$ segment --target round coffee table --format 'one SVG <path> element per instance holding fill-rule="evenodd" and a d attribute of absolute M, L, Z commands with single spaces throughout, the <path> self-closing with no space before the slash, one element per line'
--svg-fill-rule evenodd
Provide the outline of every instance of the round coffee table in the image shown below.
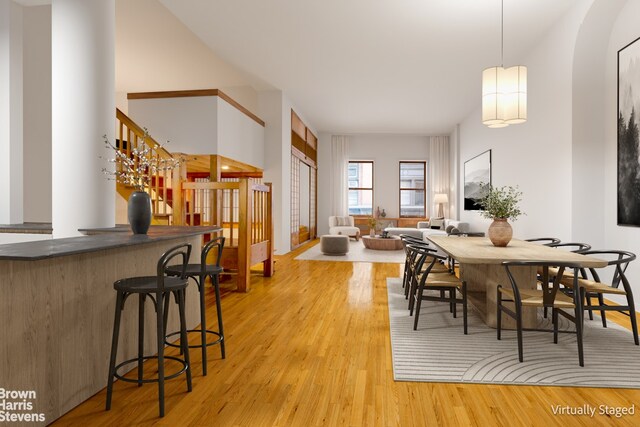
<path fill-rule="evenodd" d="M 402 240 L 397 236 L 390 236 L 387 238 L 383 238 L 379 236 L 372 237 L 370 236 L 362 236 L 362 241 L 365 247 L 366 248 L 374 250 L 399 250 L 403 248 Z"/>

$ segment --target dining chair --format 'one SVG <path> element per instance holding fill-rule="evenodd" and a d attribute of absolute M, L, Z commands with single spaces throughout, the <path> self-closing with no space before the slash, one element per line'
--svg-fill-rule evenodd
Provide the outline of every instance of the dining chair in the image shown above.
<path fill-rule="evenodd" d="M 554 243 L 550 243 L 544 244 L 550 247 L 575 253 L 582 253 L 592 248 L 591 245 L 585 243 L 571 242 L 563 243 L 558 242 Z M 558 267 L 550 267 L 548 276 L 550 282 L 554 279 L 558 272 Z M 539 282 L 544 286 L 548 286 L 548 283 L 543 285 L 541 278 L 542 272 L 540 266 L 537 273 Z M 547 319 L 548 312 L 545 306 L 543 315 Z M 580 270 L 582 277 L 587 277 L 584 269 Z M 593 319 L 592 312 L 590 309 L 590 318 Z M 589 300 L 587 300 L 587 304 L 591 304 Z"/>
<path fill-rule="evenodd" d="M 405 267 L 403 275 L 403 287 L 405 290 L 405 298 L 408 298 L 409 292 L 410 277 L 413 271 L 411 263 L 412 262 L 410 250 L 406 247 L 409 245 L 424 247 L 431 251 L 435 252 L 434 248 L 430 247 L 429 243 L 408 235 L 402 234 L 399 237 L 401 238 L 405 252 Z M 438 273 L 448 272 L 448 270 L 443 264 L 436 264 L 431 272 Z"/>
<path fill-rule="evenodd" d="M 584 277 L 578 277 L 577 283 L 584 291 L 584 296 L 589 302 L 592 297 L 598 298 L 598 306 L 589 305 L 584 307 L 585 310 L 600 310 L 603 327 L 607 328 L 606 311 L 617 311 L 629 316 L 631 321 L 634 344 L 639 345 L 638 331 L 633 294 L 626 272 L 630 262 L 636 260 L 636 255 L 630 252 L 618 250 L 589 250 L 582 254 L 607 260 L 607 267 L 613 267 L 613 274 L 610 283 L 602 282 L 598 271 L 603 272 L 606 267 L 598 268 L 588 268 L 590 278 Z M 613 305 L 605 304 L 604 294 L 624 296 L 627 301 L 627 305 Z M 561 283 L 566 287 L 576 289 L 574 277 L 566 273 L 562 277 Z"/>
<path fill-rule="evenodd" d="M 502 312 L 515 319 L 516 323 L 519 361 L 523 363 L 523 331 L 533 331 L 554 332 L 554 343 L 557 344 L 558 332 L 565 332 L 574 333 L 574 331 L 558 331 L 558 315 L 561 315 L 575 324 L 575 333 L 577 338 L 579 365 L 584 367 L 584 361 L 582 337 L 581 302 L 581 291 L 577 292 L 572 298 L 563 293 L 558 291 L 560 279 L 566 269 L 573 270 L 573 278 L 575 289 L 580 289 L 577 282 L 580 265 L 576 263 L 562 262 L 518 261 L 506 261 L 502 263 L 505 268 L 510 283 L 510 287 L 497 286 L 497 339 L 501 341 L 501 332 Z M 549 268 L 556 267 L 560 270 L 554 281 L 553 287 L 538 289 L 521 289 L 514 277 L 512 269 L 520 267 L 533 267 L 543 267 L 543 274 L 547 277 Z M 535 308 L 548 307 L 552 309 L 553 330 L 522 328 L 522 311 L 524 307 L 531 307 Z M 503 304 L 509 302 L 514 304 L 514 311 Z M 573 314 L 569 314 L 568 310 L 573 310 Z"/>
<path fill-rule="evenodd" d="M 461 302 L 463 309 L 463 322 L 464 334 L 467 334 L 467 303 L 466 282 L 459 279 L 454 274 L 430 274 L 432 268 L 436 265 L 439 260 L 444 260 L 445 258 L 430 251 L 425 248 L 409 245 L 410 251 L 415 254 L 417 259 L 416 264 L 418 273 L 412 276 L 412 287 L 416 289 L 416 293 L 411 295 L 416 302 L 414 325 L 413 329 L 417 330 L 422 301 L 429 301 L 446 302 L 453 306 L 452 311 L 454 319 L 457 317 L 456 305 Z M 440 295 L 432 294 L 425 294 L 425 291 L 436 291 Z M 412 313 L 412 308 L 410 308 L 410 316 Z M 462 295 L 458 298 L 457 293 Z"/>
<path fill-rule="evenodd" d="M 525 239 L 525 241 L 539 244 L 547 246 L 560 243 L 561 241 L 560 239 L 552 237 L 541 237 L 543 238 L 539 238 Z"/>

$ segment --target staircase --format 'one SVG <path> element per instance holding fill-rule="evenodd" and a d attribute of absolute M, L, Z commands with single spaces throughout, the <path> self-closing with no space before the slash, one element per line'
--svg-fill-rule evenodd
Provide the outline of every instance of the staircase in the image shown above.
<path fill-rule="evenodd" d="M 223 260 L 224 270 L 236 270 L 238 291 L 245 292 L 249 290 L 251 267 L 258 263 L 263 263 L 262 274 L 266 277 L 272 276 L 274 267 L 273 252 L 272 192 L 271 185 L 261 183 L 262 172 L 253 167 L 245 168 L 241 163 L 215 155 L 190 155 L 182 153 L 170 153 L 162 147 L 142 128 L 121 111 L 116 108 L 117 136 L 116 147 L 129 158 L 134 158 L 132 151 L 146 144 L 159 159 L 182 159 L 179 168 L 169 171 L 160 171 L 153 175 L 145 190 L 150 196 L 152 203 L 152 225 L 219 225 L 226 240 Z M 134 187 L 116 183 L 116 190 L 126 200 L 135 191 Z M 221 163 L 222 159 L 237 169 L 233 171 L 222 172 Z"/>

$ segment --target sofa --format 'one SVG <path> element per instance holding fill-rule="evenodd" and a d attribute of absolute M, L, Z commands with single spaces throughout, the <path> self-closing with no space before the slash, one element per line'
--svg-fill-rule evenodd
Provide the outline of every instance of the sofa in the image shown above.
<path fill-rule="evenodd" d="M 351 216 L 329 216 L 329 234 L 334 235 L 344 235 L 355 238 L 357 242 L 359 240 L 360 234 L 360 229 L 355 226 L 354 218 Z"/>
<path fill-rule="evenodd" d="M 419 221 L 416 228 L 388 227 L 384 230 L 390 234 L 395 235 L 405 234 L 420 238 L 426 241 L 428 236 L 441 235 L 447 235 L 452 233 L 464 233 L 469 232 L 469 225 L 468 223 L 450 219 L 443 219 L 442 224 L 438 224 L 441 228 L 431 228 L 431 224 L 437 220 L 427 221 Z M 448 233 L 446 230 L 451 226 Z"/>

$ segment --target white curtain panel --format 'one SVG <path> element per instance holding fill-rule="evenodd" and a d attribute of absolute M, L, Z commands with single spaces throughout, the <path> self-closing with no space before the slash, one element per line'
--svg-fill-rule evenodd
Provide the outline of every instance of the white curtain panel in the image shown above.
<path fill-rule="evenodd" d="M 349 140 L 348 136 L 337 135 L 333 135 L 331 139 L 331 166 L 330 187 L 332 191 L 331 204 L 331 215 L 338 216 L 348 216 L 348 150 Z"/>
<path fill-rule="evenodd" d="M 451 199 L 450 188 L 450 159 L 449 136 L 431 136 L 429 139 L 429 147 L 430 155 L 429 159 L 430 179 L 430 184 L 427 182 L 430 193 L 431 208 L 430 215 L 433 216 L 437 215 L 438 207 L 433 202 L 435 194 L 443 193 L 447 195 L 449 202 L 443 206 L 445 217 L 450 218 L 449 209 Z"/>

